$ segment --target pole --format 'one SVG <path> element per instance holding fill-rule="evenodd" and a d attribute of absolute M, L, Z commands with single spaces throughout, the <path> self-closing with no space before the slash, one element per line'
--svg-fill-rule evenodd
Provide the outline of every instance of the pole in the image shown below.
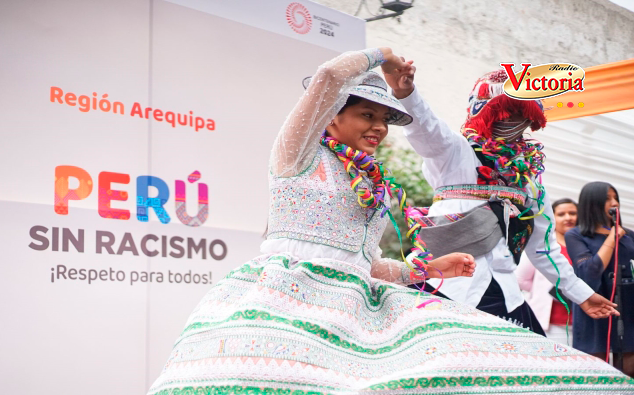
<path fill-rule="evenodd" d="M 619 236 L 620 213 L 617 207 L 614 214 L 615 232 L 614 270 L 613 274 L 614 282 L 614 301 L 617 305 L 617 310 L 621 315 L 615 317 L 616 321 L 616 341 L 613 347 L 613 366 L 618 370 L 623 371 L 623 352 L 624 324 L 622 319 L 623 307 L 621 302 L 622 280 L 621 276 L 622 270 L 619 264 L 618 250 Z M 610 350 L 606 350 L 606 354 L 610 352 Z M 607 336 L 611 336 L 610 332 Z"/>
<path fill-rule="evenodd" d="M 399 11 L 394 13 L 382 15 L 377 16 L 365 19 L 367 23 L 368 22 L 374 21 L 378 20 L 383 19 L 400 16 L 401 15 L 403 14 L 403 11 Z"/>

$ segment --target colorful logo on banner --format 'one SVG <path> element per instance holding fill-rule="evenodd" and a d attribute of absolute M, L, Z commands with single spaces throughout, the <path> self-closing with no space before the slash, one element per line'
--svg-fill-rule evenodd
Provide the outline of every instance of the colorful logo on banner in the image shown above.
<path fill-rule="evenodd" d="M 555 96 L 560 95 L 569 91 L 584 91 L 583 83 L 585 76 L 584 70 L 580 67 L 573 64 L 556 63 L 533 66 L 529 63 L 522 63 L 523 69 L 516 74 L 513 70 L 514 63 L 501 63 L 500 65 L 504 68 L 508 76 L 503 88 L 506 95 L 513 98 L 523 100 L 531 100 L 542 99 Z"/>
<path fill-rule="evenodd" d="M 184 237 L 176 235 L 139 234 L 135 232 L 125 232 L 122 236 L 107 230 L 94 230 L 94 250 L 96 254 L 145 256 L 150 257 L 174 258 L 223 260 L 227 255 L 227 244 L 221 239 L 209 240 L 205 238 Z M 54 212 L 60 215 L 69 215 L 69 201 L 85 199 L 93 193 L 94 186 L 93 177 L 84 169 L 74 166 L 63 165 L 55 167 L 54 200 Z M 170 196 L 170 190 L 167 183 L 159 177 L 144 175 L 136 177 L 136 218 L 142 222 L 148 222 L 152 210 L 163 225 L 170 223 L 171 219 L 165 208 Z M 28 247 L 39 252 L 46 250 L 68 252 L 74 250 L 79 253 L 84 253 L 86 249 L 85 229 L 62 228 L 55 226 L 36 225 L 31 227 L 29 234 L 32 240 Z M 100 217 L 108 219 L 129 220 L 131 216 L 130 210 L 111 208 L 112 201 L 127 201 L 129 196 L 127 191 L 114 188 L 112 184 L 130 184 L 131 178 L 129 174 L 104 171 L 98 174 L 98 213 Z M 186 182 L 181 180 L 175 180 L 175 208 L 176 216 L 180 222 L 187 226 L 198 227 L 205 223 L 209 215 L 208 185 L 200 182 L 201 172 L 194 171 L 186 178 L 189 183 L 198 183 L 198 210 L 195 216 L 188 215 L 186 207 Z M 206 284 L 211 283 L 211 273 L 200 275 L 189 272 L 184 274 L 169 271 L 165 276 L 170 283 L 183 283 Z M 119 281 L 129 277 L 131 285 L 137 282 L 163 282 L 164 275 L 159 272 L 154 273 L 159 277 L 154 280 L 151 273 L 132 271 L 128 277 L 122 272 Z M 76 279 L 71 272 L 76 273 L 76 269 L 69 269 L 64 265 L 58 265 L 52 269 L 51 282 L 63 279 Z M 93 275 L 98 269 L 80 269 L 86 272 L 80 280 L 86 280 L 89 284 L 98 279 Z M 98 274 L 101 280 L 106 282 L 108 275 L 103 269 L 104 275 Z M 75 188 L 69 187 L 71 178 L 79 185 Z"/>
<path fill-rule="evenodd" d="M 304 34 L 308 33 L 311 29 L 312 23 L 312 18 L 310 13 L 306 7 L 299 3 L 294 2 L 289 4 L 286 10 L 286 18 L 289 25 L 296 33 L 300 34 Z"/>
<path fill-rule="evenodd" d="M 55 170 L 54 199 L 54 209 L 57 214 L 69 215 L 69 200 L 83 200 L 91 194 L 93 189 L 93 180 L 89 173 L 80 167 L 72 166 L 57 166 Z M 145 222 L 149 221 L 149 215 L 152 209 L 162 224 L 167 224 L 172 220 L 164 207 L 170 197 L 170 190 L 167 183 L 159 177 L 143 175 L 136 178 L 136 201 L 137 207 L 136 216 L 139 221 Z M 98 212 L 101 217 L 110 219 L 129 220 L 131 215 L 129 210 L 111 208 L 111 201 L 128 201 L 128 195 L 126 191 L 113 189 L 112 184 L 130 184 L 130 177 L 127 173 L 99 172 L 98 181 Z M 208 186 L 202 182 L 198 184 L 198 210 L 196 216 L 188 216 L 186 206 L 186 185 L 184 181 L 175 180 L 175 207 L 176 215 L 180 222 L 188 226 L 197 227 L 202 225 L 206 222 L 209 213 Z M 197 183 L 200 179 L 202 174 L 198 171 L 194 171 L 188 177 L 188 183 Z M 79 186 L 73 190 L 69 187 L 71 178 L 78 180 Z M 150 187 L 154 187 L 157 192 L 157 196 L 150 197 Z"/>

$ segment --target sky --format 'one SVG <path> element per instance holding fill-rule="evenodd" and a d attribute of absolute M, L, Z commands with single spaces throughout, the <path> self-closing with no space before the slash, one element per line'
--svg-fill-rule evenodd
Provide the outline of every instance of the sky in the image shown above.
<path fill-rule="evenodd" d="M 613 3 L 627 9 L 632 12 L 634 12 L 634 0 L 609 0 Z"/>

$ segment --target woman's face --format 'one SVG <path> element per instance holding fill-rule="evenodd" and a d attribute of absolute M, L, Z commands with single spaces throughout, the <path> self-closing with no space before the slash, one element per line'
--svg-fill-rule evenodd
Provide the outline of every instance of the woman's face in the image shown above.
<path fill-rule="evenodd" d="M 348 107 L 340 114 L 335 117 L 332 124 L 327 129 L 330 136 L 336 139 L 340 142 L 356 150 L 361 150 L 373 156 L 376 149 L 388 133 L 388 126 L 387 122 L 390 118 L 390 109 L 386 106 L 364 99 L 358 103 Z"/>
<path fill-rule="evenodd" d="M 577 222 L 577 206 L 572 203 L 564 203 L 556 206 L 554 210 L 555 222 L 555 229 L 557 233 L 564 234 L 569 230 L 575 227 Z"/>
<path fill-rule="evenodd" d="M 613 217 L 609 214 L 609 209 L 612 208 L 618 208 L 620 207 L 619 203 L 617 199 L 617 195 L 615 190 L 609 187 L 607 195 L 607 199 L 605 203 L 605 213 L 609 218 Z"/>

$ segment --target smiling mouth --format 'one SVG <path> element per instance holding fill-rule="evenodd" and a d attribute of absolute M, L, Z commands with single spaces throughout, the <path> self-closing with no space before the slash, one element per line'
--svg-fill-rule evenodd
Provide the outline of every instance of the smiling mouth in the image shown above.
<path fill-rule="evenodd" d="M 378 137 L 372 136 L 364 136 L 364 139 L 369 143 L 373 145 L 377 145 L 379 144 L 379 140 Z"/>

